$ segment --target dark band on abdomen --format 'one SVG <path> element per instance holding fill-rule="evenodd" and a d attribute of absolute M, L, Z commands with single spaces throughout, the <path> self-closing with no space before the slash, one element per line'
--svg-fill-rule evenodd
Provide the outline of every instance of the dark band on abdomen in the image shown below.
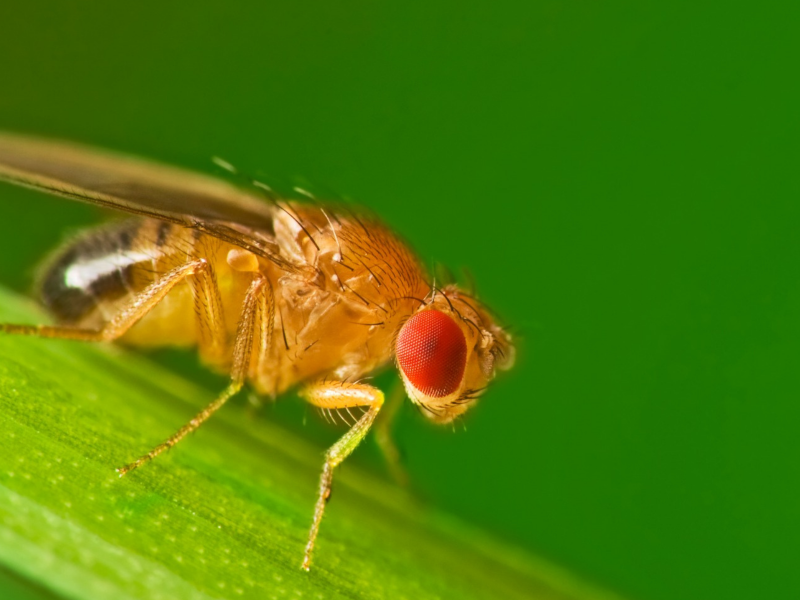
<path fill-rule="evenodd" d="M 93 230 L 73 241 L 59 251 L 47 266 L 39 285 L 40 298 L 49 311 L 62 323 L 76 323 L 97 307 L 100 302 L 117 299 L 130 291 L 132 270 L 137 262 L 130 252 L 132 244 L 143 221 L 135 219 L 112 224 Z"/>

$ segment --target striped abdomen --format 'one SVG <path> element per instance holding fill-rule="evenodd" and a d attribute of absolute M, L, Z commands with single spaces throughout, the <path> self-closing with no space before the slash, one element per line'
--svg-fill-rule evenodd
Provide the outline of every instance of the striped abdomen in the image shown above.
<path fill-rule="evenodd" d="M 57 321 L 63 324 L 97 329 L 114 317 L 149 285 L 171 270 L 197 258 L 205 258 L 218 265 L 219 241 L 191 230 L 165 222 L 145 219 L 132 219 L 101 226 L 82 235 L 59 250 L 46 266 L 40 279 L 39 292 L 41 300 Z M 194 311 L 191 288 L 183 282 L 177 286 L 162 303 L 144 317 L 142 325 L 158 320 L 157 328 L 136 326 L 127 339 L 134 343 L 175 343 L 181 345 L 193 342 L 195 334 Z M 149 340 L 134 339 L 146 328 Z"/>
<path fill-rule="evenodd" d="M 133 268 L 144 260 L 152 262 L 152 258 L 144 253 L 132 251 L 133 241 L 143 224 L 140 220 L 127 220 L 122 222 L 110 224 L 83 235 L 59 250 L 46 267 L 40 280 L 39 294 L 43 303 L 58 321 L 67 324 L 77 324 L 103 305 L 128 295 L 133 289 Z"/>

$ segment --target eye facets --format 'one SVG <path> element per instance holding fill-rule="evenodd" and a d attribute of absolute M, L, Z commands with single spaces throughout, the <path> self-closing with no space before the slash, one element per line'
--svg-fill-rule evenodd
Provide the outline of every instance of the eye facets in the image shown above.
<path fill-rule="evenodd" d="M 412 316 L 404 325 L 397 338 L 396 353 L 398 364 L 409 381 L 419 392 L 430 397 L 442 397 L 453 393 L 460 385 L 463 377 L 466 361 L 466 342 L 462 331 L 449 315 L 437 310 L 427 310 Z"/>

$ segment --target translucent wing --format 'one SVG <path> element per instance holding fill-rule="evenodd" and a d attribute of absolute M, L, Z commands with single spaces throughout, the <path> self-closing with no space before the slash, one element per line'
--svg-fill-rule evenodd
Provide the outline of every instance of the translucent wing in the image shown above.
<path fill-rule="evenodd" d="M 269 258 L 287 270 L 294 270 L 294 266 L 279 255 L 274 239 L 273 226 L 274 206 L 226 182 L 196 173 L 127 156 L 100 151 L 76 144 L 4 133 L 0 133 L 0 179 L 67 198 L 74 199 L 173 223 L 198 230 L 243 247 L 261 256 Z"/>

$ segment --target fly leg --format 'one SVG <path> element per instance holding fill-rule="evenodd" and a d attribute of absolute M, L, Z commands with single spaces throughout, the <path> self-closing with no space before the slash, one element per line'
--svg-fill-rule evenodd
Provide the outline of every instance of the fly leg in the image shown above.
<path fill-rule="evenodd" d="M 313 519 L 302 565 L 303 570 L 309 571 L 312 553 L 326 504 L 331 494 L 333 469 L 340 464 L 352 453 L 368 432 L 384 402 L 384 395 L 380 390 L 366 384 L 338 382 L 319 382 L 308 386 L 300 392 L 300 396 L 314 406 L 331 409 L 337 409 L 361 406 L 369 407 L 360 418 L 326 453 L 319 485 L 319 493 L 314 512 Z"/>
<path fill-rule="evenodd" d="M 401 455 L 392 435 L 391 429 L 404 399 L 404 388 L 398 380 L 393 388 L 386 403 L 386 407 L 375 425 L 375 438 L 381 452 L 388 466 L 390 472 L 395 482 L 404 487 L 408 487 L 409 479 L 408 474 L 403 465 Z"/>
<path fill-rule="evenodd" d="M 218 290 L 212 268 L 205 259 L 198 259 L 175 268 L 147 287 L 124 309 L 98 330 L 66 326 L 0 324 L 0 332 L 12 334 L 96 342 L 111 342 L 121 337 L 140 320 L 179 283 L 188 279 L 193 289 L 198 317 L 198 343 L 207 360 L 223 360 L 228 350 Z M 274 315 L 274 300 L 269 279 L 255 275 L 246 295 L 236 334 L 231 372 L 231 382 L 221 395 L 166 441 L 132 463 L 117 470 L 121 476 L 150 460 L 173 446 L 185 436 L 196 429 L 241 388 L 248 373 L 254 342 L 254 334 L 258 331 L 258 363 L 264 362 L 270 346 Z"/>
<path fill-rule="evenodd" d="M 269 349 L 272 326 L 272 318 L 274 311 L 268 307 L 273 305 L 271 284 L 265 277 L 255 276 L 247 291 L 237 329 L 234 345 L 230 384 L 221 394 L 169 438 L 135 461 L 120 468 L 118 472 L 121 477 L 169 449 L 190 433 L 194 431 L 241 389 L 247 377 L 253 356 L 253 348 L 258 344 L 257 360 L 261 361 Z"/>
<path fill-rule="evenodd" d="M 198 269 L 188 280 L 192 288 L 194 299 L 197 328 L 197 343 L 199 352 L 203 360 L 208 364 L 224 365 L 229 356 L 229 344 L 227 332 L 219 289 L 214 271 L 210 264 L 205 263 L 205 268 Z"/>
<path fill-rule="evenodd" d="M 218 290 L 208 291 L 204 289 L 212 285 L 216 288 L 211 267 L 205 259 L 199 259 L 175 268 L 150 285 L 135 297 L 132 302 L 98 330 L 67 326 L 0 324 L 0 332 L 11 334 L 76 340 L 94 342 L 110 342 L 119 338 L 141 319 L 179 283 L 188 278 L 195 280 L 193 284 L 196 289 L 202 290 L 203 296 L 211 299 L 201 305 L 206 313 L 201 321 L 201 338 L 204 327 L 214 330 L 206 333 L 210 344 L 224 344 L 224 326 L 219 325 L 220 310 L 218 298 Z"/>

